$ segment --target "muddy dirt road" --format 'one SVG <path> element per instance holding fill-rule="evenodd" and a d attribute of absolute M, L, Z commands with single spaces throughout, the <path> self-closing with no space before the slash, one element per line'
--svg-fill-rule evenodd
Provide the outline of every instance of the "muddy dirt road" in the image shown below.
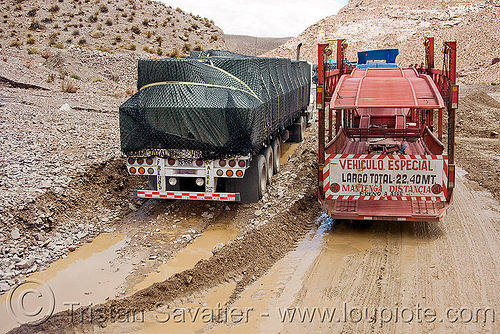
<path fill-rule="evenodd" d="M 497 313 L 500 308 L 500 244 L 499 235 L 500 207 L 488 192 L 470 191 L 468 181 L 461 176 L 459 180 L 455 200 L 455 207 L 441 223 L 404 222 L 396 224 L 392 222 L 353 223 L 338 223 L 320 215 L 316 226 L 299 242 L 296 249 L 277 262 L 262 276 L 233 298 L 237 283 L 231 280 L 187 297 L 164 303 L 136 318 L 136 322 L 112 323 L 98 331 L 116 333 L 140 331 L 146 333 L 331 333 L 495 333 L 499 331 Z"/>
<path fill-rule="evenodd" d="M 128 189 L 134 187 L 118 177 L 123 167 L 120 161 L 111 159 L 80 179 L 77 188 L 86 200 L 76 206 L 72 197 L 53 196 L 40 202 L 53 204 L 55 233 L 67 215 L 79 222 L 105 216 L 106 210 L 97 211 L 88 205 L 95 198 L 104 198 L 110 185 L 113 189 L 108 196 L 113 202 L 103 202 L 103 208 L 121 207 L 104 226 L 100 234 L 91 231 L 78 242 L 82 245 L 51 264 L 47 269 L 31 274 L 16 292 L 14 300 L 27 291 L 24 311 L 17 303 L 9 310 L 8 294 L 0 295 L 0 332 L 27 333 L 93 332 L 116 333 L 293 333 L 302 332 L 333 333 L 499 333 L 500 300 L 500 208 L 498 197 L 497 140 L 486 131 L 481 138 L 467 136 L 467 129 L 460 130 L 457 146 L 459 164 L 472 174 L 460 169 L 453 207 L 443 221 L 438 223 L 408 222 L 338 222 L 327 219 L 318 207 L 316 197 L 316 129 L 313 123 L 304 143 L 284 146 L 282 154 L 283 170 L 274 179 L 264 199 L 255 204 L 193 202 L 133 201 L 128 199 Z M 49 314 L 49 319 L 35 326 L 25 323 L 43 318 Z M 100 170 L 107 171 L 99 179 L 97 191 L 93 185 Z M 49 292 L 40 286 L 50 286 Z"/>
<path fill-rule="evenodd" d="M 389 333 L 462 333 L 496 333 L 499 329 L 495 313 L 500 305 L 499 278 L 500 271 L 499 236 L 500 207 L 486 193 L 470 192 L 462 178 L 456 193 L 454 210 L 440 223 L 398 223 L 378 222 L 354 226 L 350 224 L 323 223 L 318 230 L 310 233 L 295 251 L 279 262 L 262 278 L 243 292 L 233 306 L 241 308 L 254 307 L 254 312 L 248 323 L 236 326 L 219 325 L 206 331 L 212 333 L 237 333 L 272 332 L 291 333 L 304 332 L 327 333 L 366 333 L 370 332 Z"/>
<path fill-rule="evenodd" d="M 103 234 L 46 270 L 31 277 L 49 284 L 56 297 L 55 315 L 39 326 L 22 325 L 12 331 L 20 333 L 69 331 L 73 332 L 220 333 L 372 332 L 381 333 L 494 333 L 499 331 L 497 312 L 500 308 L 500 206 L 490 193 L 476 190 L 478 185 L 464 178 L 465 171 L 460 170 L 454 207 L 441 223 L 406 222 L 402 223 L 384 222 L 361 223 L 335 222 L 325 217 L 315 204 L 314 183 L 299 182 L 299 200 L 269 209 L 280 199 L 291 195 L 282 186 L 283 181 L 275 182 L 261 206 L 149 201 L 136 212 L 124 218 L 121 226 L 112 233 Z M 306 143 L 285 150 L 285 155 L 297 156 L 313 154 Z M 314 176 L 312 166 L 293 167 L 293 171 L 303 179 Z M 13 321 L 2 324 L 4 331 L 16 327 Z M 291 164 L 285 165 L 284 176 L 291 172 Z M 70 307 L 73 311 L 58 312 Z"/>

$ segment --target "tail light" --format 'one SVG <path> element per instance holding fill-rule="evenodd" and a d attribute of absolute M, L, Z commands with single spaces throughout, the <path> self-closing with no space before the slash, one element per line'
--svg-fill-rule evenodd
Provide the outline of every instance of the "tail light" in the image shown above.
<path fill-rule="evenodd" d="M 171 158 L 168 159 L 168 164 L 172 166 L 173 165 L 175 164 L 175 159 Z"/>
<path fill-rule="evenodd" d="M 245 167 L 246 163 L 246 161 L 244 160 L 240 160 L 238 163 L 239 166 L 241 167 Z"/>
<path fill-rule="evenodd" d="M 131 157 L 129 158 L 128 159 L 128 164 L 134 164 L 135 163 L 135 159 Z"/>
<path fill-rule="evenodd" d="M 316 93 L 317 109 L 323 109 L 322 98 L 322 87 L 318 85 L 318 87 L 316 89 Z"/>
<path fill-rule="evenodd" d="M 236 161 L 234 160 L 230 160 L 229 163 L 230 168 L 231 167 L 235 167 L 236 165 Z"/>
<path fill-rule="evenodd" d="M 138 164 L 143 164 L 144 163 L 144 159 L 142 158 L 138 158 L 137 161 Z"/>
<path fill-rule="evenodd" d="M 199 168 L 200 167 L 203 165 L 203 160 L 202 159 L 198 159 L 197 161 L 196 159 L 196 164 Z"/>
<path fill-rule="evenodd" d="M 149 165 L 153 164 L 153 159 L 151 158 L 147 158 L 146 161 L 147 164 Z"/>
<path fill-rule="evenodd" d="M 452 106 L 450 106 L 454 109 L 458 109 L 458 85 L 452 85 Z"/>
<path fill-rule="evenodd" d="M 448 188 L 454 188 L 455 186 L 455 165 L 451 164 L 448 167 Z"/>
<path fill-rule="evenodd" d="M 226 166 L 226 161 L 224 160 L 220 160 L 219 162 L 219 166 L 222 167 Z"/>

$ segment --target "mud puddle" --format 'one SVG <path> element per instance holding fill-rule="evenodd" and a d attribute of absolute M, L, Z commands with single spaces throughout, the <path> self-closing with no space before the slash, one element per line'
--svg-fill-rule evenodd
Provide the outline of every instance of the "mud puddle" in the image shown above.
<path fill-rule="evenodd" d="M 13 290 L 12 301 L 19 301 L 20 294 L 26 294 L 22 301 L 26 304 L 20 305 L 15 302 L 8 302 L 9 293 L 0 298 L 1 305 L 0 310 L 1 317 L 0 332 L 6 332 L 18 325 L 18 320 L 22 322 L 38 320 L 36 310 L 49 311 L 53 308 L 53 313 L 81 306 L 95 305 L 115 296 L 116 289 L 125 279 L 131 267 L 130 263 L 117 263 L 117 250 L 125 245 L 126 239 L 125 234 L 118 234 L 102 233 L 90 243 L 84 245 L 71 253 L 65 258 L 52 263 L 48 269 L 42 272 L 38 272 L 27 278 L 25 284 L 21 284 L 17 289 Z M 32 290 L 41 294 L 25 293 Z M 12 307 L 10 314 L 8 307 Z M 41 313 L 41 318 L 46 315 Z"/>
<path fill-rule="evenodd" d="M 281 149 L 281 153 L 280 160 L 281 165 L 284 165 L 291 157 L 297 148 L 300 144 L 301 143 L 292 143 L 284 142 L 286 143 L 282 143 Z"/>
<path fill-rule="evenodd" d="M 223 223 L 216 223 L 206 228 L 202 235 L 197 238 L 190 244 L 178 252 L 170 259 L 165 263 L 159 266 L 154 272 L 150 274 L 143 280 L 134 286 L 129 292 L 135 292 L 149 286 L 154 283 L 163 281 L 175 274 L 193 267 L 199 261 L 203 259 L 207 259 L 212 256 L 212 251 L 215 246 L 220 243 L 224 244 L 228 241 L 233 239 L 237 236 L 238 232 L 234 225 Z"/>

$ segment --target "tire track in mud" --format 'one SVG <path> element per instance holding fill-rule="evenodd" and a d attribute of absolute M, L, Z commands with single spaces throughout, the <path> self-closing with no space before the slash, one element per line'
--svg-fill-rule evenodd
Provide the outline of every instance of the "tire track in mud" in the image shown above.
<path fill-rule="evenodd" d="M 495 332 L 499 329 L 490 312 L 487 322 L 480 318 L 476 321 L 448 321 L 446 310 L 453 307 L 450 315 L 455 316 L 455 312 L 462 312 L 466 318 L 472 310 L 475 318 L 479 308 L 492 308 L 498 312 L 500 305 L 500 293 L 497 287 L 500 282 L 499 250 L 500 244 L 498 204 L 486 193 L 470 191 L 461 180 L 457 183 L 454 208 L 441 223 L 410 222 L 399 224 L 387 222 L 376 222 L 366 227 L 367 231 L 366 237 L 374 244 L 362 254 L 351 254 L 342 262 L 337 262 L 343 269 L 337 279 L 319 278 L 326 270 L 325 266 L 335 262 L 322 251 L 317 262 L 326 264 L 314 267 L 303 283 L 308 292 L 296 300 L 294 307 L 319 306 L 340 306 L 346 301 L 349 306 L 360 309 L 369 308 L 363 316 L 374 314 L 373 310 L 378 309 L 377 320 L 372 322 L 368 319 L 337 324 L 285 324 L 282 331 L 287 333 L 314 328 L 319 332 L 339 331 L 384 333 L 388 332 L 443 333 L 466 331 L 475 332 Z M 415 319 L 409 324 L 404 322 L 400 317 L 397 323 L 394 318 L 395 308 L 413 310 Z M 338 291 L 337 296 L 328 302 L 321 300 L 321 291 L 327 286 L 332 291 Z M 381 308 L 387 308 L 386 316 L 392 313 L 392 321 L 382 325 Z M 436 312 L 435 321 L 430 321 L 434 317 L 424 318 L 423 313 L 427 307 L 430 314 Z M 352 239 L 362 232 L 352 228 Z M 334 234 L 344 231 L 347 226 L 340 226 Z M 420 320 L 416 319 L 419 306 L 421 311 Z M 404 320 L 408 320 L 410 312 L 406 312 Z"/>
<path fill-rule="evenodd" d="M 258 312 L 270 313 L 268 319 L 255 319 L 249 323 L 231 326 L 220 324 L 207 328 L 202 332 L 217 333 L 265 333 L 267 329 L 282 333 L 312 332 L 319 333 L 415 333 L 498 332 L 500 328 L 495 319 L 500 309 L 500 264 L 500 235 L 499 230 L 500 206 L 489 193 L 471 190 L 475 185 L 463 178 L 457 178 L 454 207 L 441 223 L 413 222 L 374 222 L 354 224 L 342 222 L 334 224 L 332 229 L 318 230 L 322 237 L 313 239 L 321 244 L 314 253 L 307 256 L 309 262 L 298 266 L 294 263 L 296 255 L 292 252 L 283 259 L 264 276 L 246 289 L 234 303 L 236 307 L 258 306 Z M 319 312 L 311 322 L 311 316 L 300 322 L 298 310 L 303 314 L 307 308 L 310 316 L 315 308 L 322 310 L 335 308 L 337 312 L 332 321 L 320 321 Z M 300 277 L 286 280 L 276 279 L 288 275 L 286 268 L 290 266 L 300 267 L 305 265 L 309 268 Z M 280 312 L 295 312 L 295 321 L 283 320 Z M 263 288 L 268 296 L 264 302 L 259 299 L 259 293 Z M 283 290 L 292 296 L 283 296 Z M 483 311 L 490 308 L 486 316 Z"/>

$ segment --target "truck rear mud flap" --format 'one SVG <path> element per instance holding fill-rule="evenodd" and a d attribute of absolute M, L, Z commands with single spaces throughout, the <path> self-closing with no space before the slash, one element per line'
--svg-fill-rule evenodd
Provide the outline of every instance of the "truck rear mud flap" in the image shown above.
<path fill-rule="evenodd" d="M 239 202 L 240 200 L 240 193 L 219 193 L 197 192 L 173 191 L 166 191 L 144 190 L 134 190 L 134 196 L 140 198 L 168 199 L 196 200 L 228 201 Z"/>

